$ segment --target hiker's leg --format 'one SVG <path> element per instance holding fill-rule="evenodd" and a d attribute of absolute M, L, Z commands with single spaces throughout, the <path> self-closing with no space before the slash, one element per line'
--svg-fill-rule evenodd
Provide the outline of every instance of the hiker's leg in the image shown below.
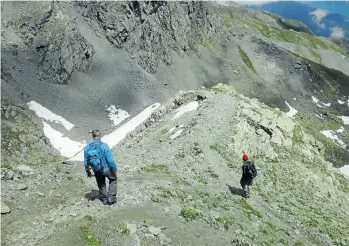
<path fill-rule="evenodd" d="M 242 196 L 243 195 L 245 198 L 247 193 L 246 187 L 246 183 L 244 177 L 242 177 L 240 181 L 240 184 L 242 188 L 243 192 Z"/>
<path fill-rule="evenodd" d="M 107 195 L 108 195 L 106 190 L 106 186 L 105 177 L 102 172 L 95 172 L 95 175 L 97 183 L 99 190 L 100 197 L 103 203 L 105 204 L 107 201 Z"/>
<path fill-rule="evenodd" d="M 247 190 L 248 198 L 250 196 L 251 192 L 251 185 L 249 185 L 247 186 Z"/>
<path fill-rule="evenodd" d="M 109 180 L 108 200 L 109 203 L 113 203 L 116 202 L 117 186 L 117 173 L 112 171 L 109 171 L 106 173 Z"/>

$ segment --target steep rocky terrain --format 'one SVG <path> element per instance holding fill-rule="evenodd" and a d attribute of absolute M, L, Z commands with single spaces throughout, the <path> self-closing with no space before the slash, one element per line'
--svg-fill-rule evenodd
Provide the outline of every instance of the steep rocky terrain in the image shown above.
<path fill-rule="evenodd" d="M 348 129 L 349 103 L 349 58 L 346 40 L 332 40 L 315 36 L 301 23 L 294 23 L 271 14 L 244 8 L 235 3 L 221 4 L 214 2 L 1 2 L 1 9 L 1 163 L 2 203 L 2 244 L 11 245 L 165 245 L 259 245 L 348 245 L 348 179 L 336 169 L 349 164 L 349 133 Z M 164 104 L 145 122 L 123 140 L 120 134 L 114 152 L 119 165 L 119 202 L 109 208 L 103 207 L 96 197 L 95 180 L 85 177 L 81 162 L 67 161 L 90 137 L 90 129 L 100 128 L 105 135 L 119 129 L 133 129 L 139 113 L 158 102 Z M 247 201 L 240 197 L 239 180 L 242 151 L 250 154 L 260 170 L 252 198 Z M 57 146 L 57 139 L 79 144 L 66 155 Z M 198 109 L 173 119 L 179 107 L 191 102 L 189 109 L 200 105 Z M 114 125 L 112 110 L 127 117 Z"/>
<path fill-rule="evenodd" d="M 118 203 L 109 207 L 104 205 L 96 198 L 95 181 L 86 177 L 82 169 L 82 163 L 75 163 L 22 170 L 18 181 L 3 181 L 2 186 L 3 201 L 12 209 L 11 213 L 2 217 L 2 245 L 193 245 L 348 245 L 348 204 L 349 180 L 324 159 L 323 144 L 307 133 L 300 124 L 278 109 L 273 109 L 257 101 L 238 94 L 233 89 L 221 84 L 212 88 L 179 93 L 174 98 L 154 112 L 149 120 L 130 135 L 113 151 L 119 165 L 118 174 Z M 247 200 L 241 197 L 239 185 L 242 152 L 247 152 L 258 167 L 259 174 L 255 181 L 252 197 Z M 196 104 L 199 108 L 186 113 L 181 109 L 189 103 Z"/>

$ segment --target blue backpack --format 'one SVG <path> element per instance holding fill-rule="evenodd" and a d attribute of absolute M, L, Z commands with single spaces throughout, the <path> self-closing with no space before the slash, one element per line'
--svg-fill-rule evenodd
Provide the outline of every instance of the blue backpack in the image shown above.
<path fill-rule="evenodd" d="M 88 157 L 88 164 L 92 167 L 93 171 L 98 172 L 104 171 L 103 170 L 103 164 L 104 152 L 102 148 L 101 149 L 102 142 L 97 142 L 99 143 L 92 143 L 89 145 L 89 149 L 87 153 Z"/>

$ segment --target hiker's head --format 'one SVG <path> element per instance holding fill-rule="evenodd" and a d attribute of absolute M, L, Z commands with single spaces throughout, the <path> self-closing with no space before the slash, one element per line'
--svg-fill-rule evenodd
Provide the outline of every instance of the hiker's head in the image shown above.
<path fill-rule="evenodd" d="M 102 138 L 101 137 L 101 132 L 98 130 L 93 130 L 92 133 L 92 137 L 94 140 Z"/>
<path fill-rule="evenodd" d="M 249 159 L 247 154 L 243 154 L 242 160 L 243 159 L 245 161 L 247 161 Z"/>

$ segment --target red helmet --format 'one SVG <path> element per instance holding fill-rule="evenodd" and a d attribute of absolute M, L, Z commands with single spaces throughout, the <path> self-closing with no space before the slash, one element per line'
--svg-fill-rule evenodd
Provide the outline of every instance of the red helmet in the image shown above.
<path fill-rule="evenodd" d="M 245 161 L 247 161 L 249 159 L 247 154 L 243 154 L 242 160 L 243 159 Z"/>

